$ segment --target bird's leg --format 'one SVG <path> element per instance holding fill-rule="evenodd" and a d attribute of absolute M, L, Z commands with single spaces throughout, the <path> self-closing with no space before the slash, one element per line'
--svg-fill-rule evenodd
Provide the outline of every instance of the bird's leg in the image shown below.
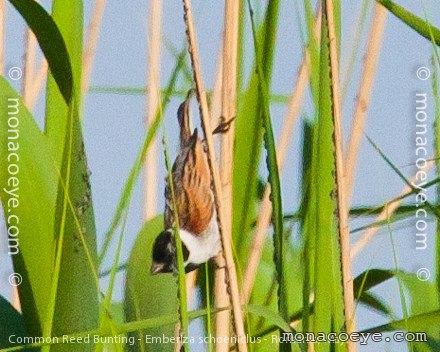
<path fill-rule="evenodd" d="M 214 129 L 212 133 L 215 134 L 222 134 L 228 132 L 230 128 L 232 122 L 235 120 L 236 116 L 233 117 L 226 121 L 225 122 L 223 115 L 221 118 L 222 122 Z"/>
<path fill-rule="evenodd" d="M 215 271 L 220 270 L 225 270 L 226 268 L 226 264 L 224 264 L 220 265 L 217 260 L 213 259 L 215 260 L 212 260 L 212 261 L 214 268 Z"/>

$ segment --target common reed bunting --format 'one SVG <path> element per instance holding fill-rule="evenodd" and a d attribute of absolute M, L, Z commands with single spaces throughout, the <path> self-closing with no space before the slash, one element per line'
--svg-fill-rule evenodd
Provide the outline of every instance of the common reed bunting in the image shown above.
<path fill-rule="evenodd" d="M 187 98 L 179 107 L 177 116 L 180 128 L 180 149 L 172 168 L 172 175 L 175 200 L 179 221 L 179 233 L 181 238 L 186 272 L 194 270 L 201 264 L 216 256 L 220 251 L 221 245 L 213 194 L 211 188 L 211 178 L 206 153 L 204 149 L 204 142 L 198 138 L 197 128 L 191 135 L 189 116 L 190 92 Z M 165 230 L 161 232 L 155 240 L 153 247 L 151 273 L 154 274 L 175 272 L 177 267 L 176 260 L 176 248 L 172 229 L 174 220 L 173 203 L 169 181 L 165 189 L 165 203 L 164 226 Z M 216 128 L 215 133 L 224 132 L 227 128 Z"/>

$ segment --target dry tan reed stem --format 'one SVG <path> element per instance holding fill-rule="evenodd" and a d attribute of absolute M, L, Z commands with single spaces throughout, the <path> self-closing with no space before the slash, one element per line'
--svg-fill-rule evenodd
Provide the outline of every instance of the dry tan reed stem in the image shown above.
<path fill-rule="evenodd" d="M 223 121 L 229 121 L 236 116 L 237 90 L 238 43 L 240 2 L 235 0 L 226 0 L 225 7 L 222 64 L 223 62 L 222 75 L 221 106 L 221 115 Z M 232 122 L 228 131 L 222 135 L 221 144 L 221 171 L 220 175 L 222 184 L 224 217 L 223 228 L 223 236 L 229 238 L 232 244 L 232 183 L 233 161 L 233 151 L 235 124 L 236 123 Z M 230 316 L 230 310 L 216 314 L 216 336 L 222 338 L 223 343 L 216 343 L 216 352 L 229 352 L 229 344 L 225 338 L 229 336 Z M 216 279 L 216 307 L 223 307 L 229 305 L 229 297 L 227 294 L 227 287 L 225 274 L 225 270 L 217 270 Z"/>
<path fill-rule="evenodd" d="M 25 33 L 24 66 L 24 73 L 22 83 L 22 92 L 23 100 L 26 106 L 29 106 L 29 100 L 31 96 L 32 88 L 34 84 L 34 70 L 36 58 L 37 40 L 31 29 L 26 29 Z"/>
<path fill-rule="evenodd" d="M 93 65 L 95 53 L 103 16 L 104 11 L 106 3 L 106 0 L 96 0 L 91 20 L 89 24 L 86 44 L 84 50 L 82 60 L 82 70 L 81 91 L 84 95 L 88 91 L 91 73 Z"/>
<path fill-rule="evenodd" d="M 346 52 L 350 53 L 347 56 L 348 67 L 345 70 L 344 75 L 344 79 L 340 79 L 343 82 L 342 87 L 342 103 L 344 104 L 345 99 L 355 65 L 356 62 L 355 57 L 359 50 L 358 50 L 362 40 L 361 36 L 362 36 L 363 23 L 362 18 L 363 12 L 362 14 L 364 4 L 361 4 L 357 18 L 355 19 L 351 30 L 354 34 L 353 38 L 350 38 L 350 49 Z"/>
<path fill-rule="evenodd" d="M 40 65 L 34 75 L 34 81 L 32 85 L 31 84 L 31 89 L 29 93 L 29 96 L 27 106 L 29 110 L 33 109 L 33 107 L 34 107 L 40 92 L 47 77 L 48 65 L 48 64 L 45 58 L 44 57 L 41 61 Z"/>
<path fill-rule="evenodd" d="M 21 304 L 19 295 L 18 288 L 17 286 L 12 286 L 12 296 L 11 305 L 19 312 L 21 312 Z"/>
<path fill-rule="evenodd" d="M 97 41 L 101 24 L 106 1 L 104 0 L 96 0 L 95 6 L 90 24 L 89 25 L 86 43 L 83 56 L 83 67 L 81 89 L 84 94 L 88 89 L 90 80 L 90 76 L 93 64 Z M 40 92 L 46 79 L 48 67 L 47 61 L 43 58 L 33 78 L 33 84 L 31 84 L 26 105 L 30 110 L 34 107 Z"/>
<path fill-rule="evenodd" d="M 272 212 L 272 204 L 270 200 L 270 185 L 268 184 L 265 188 L 263 199 L 261 203 L 254 236 L 253 237 L 252 245 L 243 278 L 242 303 L 247 303 L 250 298 L 262 252 Z M 309 70 L 310 66 L 310 54 L 307 47 L 304 52 L 304 57 L 301 65 L 299 69 L 297 80 L 291 97 L 285 118 L 277 153 L 279 169 L 282 170 L 287 154 L 287 149 L 290 142 L 295 124 L 300 111 L 301 105 L 309 79 L 310 74 Z M 315 20 L 314 33 L 315 37 L 319 40 L 321 23 L 321 13 L 319 10 Z"/>
<path fill-rule="evenodd" d="M 343 285 L 344 307 L 347 333 L 352 333 L 355 329 L 355 311 L 353 287 L 353 281 L 351 272 L 349 218 L 349 208 L 347 207 L 345 190 L 344 167 L 342 124 L 341 97 L 337 42 L 334 19 L 333 0 L 325 0 L 325 13 L 328 25 L 331 74 L 332 104 L 334 127 L 336 173 L 338 212 L 339 221 L 338 222 L 341 250 L 341 258 Z M 356 351 L 356 345 L 352 341 L 348 341 L 348 351 L 352 352 Z"/>
<path fill-rule="evenodd" d="M 146 96 L 147 112 L 147 129 L 154 122 L 160 103 L 160 62 L 161 32 L 162 0 L 150 0 L 149 19 L 148 51 L 147 70 L 147 92 Z M 157 170 L 157 142 L 156 137 L 152 142 L 146 156 L 144 166 L 144 203 L 143 216 L 145 222 L 150 219 L 156 214 L 157 198 L 157 183 L 158 179 Z"/>
<path fill-rule="evenodd" d="M 194 288 L 196 284 L 198 273 L 199 275 L 199 270 L 194 270 L 186 275 L 186 281 L 185 279 L 186 284 L 187 296 L 187 306 L 190 307 L 193 301 L 194 297 Z"/>
<path fill-rule="evenodd" d="M 371 94 L 374 78 L 376 74 L 377 65 L 383 37 L 387 14 L 388 10 L 376 2 L 374 9 L 373 20 L 364 62 L 364 66 L 357 99 L 347 151 L 345 160 L 346 184 L 347 199 L 349 204 L 353 188 L 354 175 L 357 163 L 357 159 L 366 119 L 366 114 Z"/>
<path fill-rule="evenodd" d="M 223 66 L 223 56 L 222 58 L 223 51 L 219 50 L 218 56 L 218 60 L 216 69 L 216 73 L 214 85 L 211 96 L 210 103 L 210 109 L 211 121 L 213 122 L 214 126 L 218 126 L 221 122 L 222 108 L 222 88 Z"/>
<path fill-rule="evenodd" d="M 216 77 L 210 103 L 211 120 L 217 126 L 220 122 L 220 117 L 222 113 L 222 87 L 223 65 L 222 50 L 219 50 Z M 216 270 L 215 273 L 214 289 L 215 295 L 215 307 L 226 307 L 230 306 L 230 300 L 227 292 L 226 279 L 226 274 L 225 270 Z M 215 317 L 216 325 L 216 336 L 229 336 L 230 326 L 229 320 L 224 322 L 224 324 L 218 324 L 219 319 L 218 316 L 222 315 L 225 320 L 230 318 L 230 310 L 217 313 Z M 216 267 L 221 268 L 225 268 L 225 261 L 223 255 L 221 254 L 215 258 Z M 219 344 L 219 346 L 223 346 L 223 344 Z M 220 347 L 216 347 L 216 349 Z"/>
<path fill-rule="evenodd" d="M 240 352 L 247 351 L 247 346 L 245 342 L 245 332 L 240 302 L 240 298 L 235 265 L 233 259 L 231 239 L 224 235 L 223 228 L 225 221 L 225 216 L 223 206 L 223 201 L 220 178 L 217 167 L 211 126 L 205 90 L 203 84 L 193 19 L 190 2 L 189 0 L 184 0 L 184 16 L 187 29 L 188 43 L 199 105 L 202 122 L 202 126 L 207 146 L 208 160 L 213 183 L 213 189 L 218 219 L 219 227 L 222 238 L 222 245 L 226 263 L 226 267 L 231 296 L 235 331 L 238 336 L 238 341 L 237 345 Z"/>
<path fill-rule="evenodd" d="M 412 187 L 405 185 L 398 197 L 389 203 L 387 205 L 380 214 L 376 217 L 375 222 L 381 222 L 386 220 L 393 215 L 404 199 L 399 197 L 405 195 L 412 191 Z M 364 231 L 357 242 L 352 246 L 351 253 L 351 259 L 353 260 L 364 248 L 378 232 L 379 226 L 373 226 L 375 227 L 370 227 Z M 427 172 L 434 166 L 434 155 L 426 165 L 420 170 Z M 417 181 L 417 174 L 414 174 L 409 181 L 412 184 Z"/>
<path fill-rule="evenodd" d="M 213 93 L 211 97 L 211 120 L 215 122 L 215 125 L 221 123 L 222 107 L 222 89 L 223 67 L 223 48 L 219 52 L 219 56 L 215 84 L 213 89 Z M 230 298 L 227 289 L 227 278 L 225 270 L 216 270 L 215 273 L 214 290 L 215 294 L 214 298 L 216 307 L 226 307 L 230 306 Z M 230 310 L 226 310 L 215 315 L 215 335 L 222 338 L 222 341 L 226 341 L 223 338 L 229 336 L 230 330 Z M 215 259 L 216 268 L 224 268 L 226 264 L 223 254 L 219 254 Z M 224 352 L 229 351 L 229 344 L 225 343 L 219 343 L 215 345 L 216 352 Z"/>
<path fill-rule="evenodd" d="M 6 12 L 6 0 L 0 0 L 0 75 L 4 75 L 4 69 L 5 55 L 4 50 L 5 52 L 5 34 Z"/>

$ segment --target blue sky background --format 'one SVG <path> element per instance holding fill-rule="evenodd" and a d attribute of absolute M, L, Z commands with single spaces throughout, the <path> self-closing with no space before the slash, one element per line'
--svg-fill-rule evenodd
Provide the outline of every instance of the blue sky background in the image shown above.
<path fill-rule="evenodd" d="M 434 120 L 431 82 L 417 80 L 416 71 L 419 66 L 430 66 L 432 45 L 393 16 L 389 14 L 367 119 L 366 132 L 408 178 L 414 171 L 414 167 L 408 165 L 414 163 L 415 113 L 415 92 L 428 92 L 428 114 L 431 125 Z M 145 96 L 140 95 L 101 94 L 90 92 L 85 99 L 84 114 L 84 131 L 90 169 L 98 238 L 100 244 L 113 216 L 121 191 L 144 137 Z M 91 86 L 118 86 L 145 87 L 146 77 L 148 2 L 144 0 L 121 1 L 109 0 L 106 7 L 91 80 Z M 295 12 L 297 8 L 302 8 L 302 2 L 283 0 L 281 6 L 272 84 L 272 93 L 291 94 L 303 53 L 299 31 L 304 16 Z M 404 184 L 364 139 L 359 158 L 352 205 L 378 205 L 398 195 Z M 221 43 L 223 20 L 223 1 L 192 0 L 202 64 L 206 87 L 212 87 L 215 77 L 218 53 Z M 415 273 L 420 266 L 431 269 L 434 276 L 434 225 L 429 226 L 428 249 L 421 253 L 415 249 L 415 230 L 413 221 L 406 221 L 403 229 L 400 224 L 392 225 L 399 268 Z M 373 267 L 394 268 L 389 231 L 383 228 L 353 264 L 354 275 Z M 299 205 L 299 179 L 300 133 L 298 123 L 282 176 L 285 211 L 291 212 Z M 8 5 L 6 36 L 6 67 L 22 66 L 24 23 L 13 8 Z M 341 71 L 343 76 L 347 68 L 362 1 L 342 1 L 343 7 Z M 165 0 L 163 12 L 163 36 L 180 50 L 184 44 L 184 28 L 181 1 Z M 352 79 L 344 105 L 344 133 L 348 136 L 358 87 L 374 1 L 370 2 L 366 25 Z M 132 202 L 123 250 L 122 262 L 127 259 L 141 224 L 142 192 L 139 181 Z M 423 3 L 432 22 L 440 27 L 440 8 L 436 0 L 423 1 L 403 0 L 398 4 L 423 17 Z M 6 254 L 6 240 L 4 224 L 0 228 L 0 294 L 9 297 L 11 292 L 6 280 L 12 269 Z M 177 147 L 177 128 L 175 115 L 180 99 L 173 98 L 166 113 L 165 124 L 172 157 Z M 402 316 L 398 287 L 394 280 L 381 286 L 375 291 L 395 308 L 396 316 Z M 359 329 L 385 323 L 386 319 L 361 307 L 357 310 Z M 161 83 L 165 84 L 174 65 L 174 59 L 163 45 L 161 73 Z M 279 136 L 286 109 L 283 104 L 272 104 L 271 111 L 275 132 Z M 362 346 L 358 351 L 406 351 L 406 346 L 389 344 L 379 345 Z M 41 125 L 45 101 L 41 96 L 34 112 Z M 302 115 L 309 116 L 314 112 L 309 96 L 304 101 Z M 123 275 L 119 275 L 115 299 L 121 299 L 123 294 Z M 86 25 L 90 19 L 93 1 L 85 1 Z M 158 154 L 161 181 L 165 176 L 161 150 Z M 246 25 L 247 52 L 251 53 L 251 35 Z M 159 186 L 159 210 L 163 205 L 163 182 Z M 264 9 L 267 1 L 254 1 L 256 8 Z M 251 69 L 251 55 L 247 54 L 247 70 Z M 431 129 L 427 136 L 433 144 L 433 138 Z M 48 10 L 50 1 L 41 1 Z M 430 200 L 434 202 L 434 194 L 430 192 Z M 353 227 L 358 225 L 360 221 L 353 221 Z"/>

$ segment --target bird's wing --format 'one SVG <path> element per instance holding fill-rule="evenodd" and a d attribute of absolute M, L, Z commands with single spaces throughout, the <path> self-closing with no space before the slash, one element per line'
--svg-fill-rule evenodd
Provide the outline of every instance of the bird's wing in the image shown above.
<path fill-rule="evenodd" d="M 211 179 L 206 155 L 201 140 L 197 138 L 197 129 L 189 140 L 188 146 L 184 147 L 174 163 L 172 172 L 174 189 L 179 219 L 179 226 L 184 229 L 196 235 L 201 234 L 207 227 L 212 218 L 214 208 L 213 199 L 211 188 Z M 166 228 L 171 228 L 173 221 L 171 190 L 167 184 L 165 214 L 165 224 Z"/>

